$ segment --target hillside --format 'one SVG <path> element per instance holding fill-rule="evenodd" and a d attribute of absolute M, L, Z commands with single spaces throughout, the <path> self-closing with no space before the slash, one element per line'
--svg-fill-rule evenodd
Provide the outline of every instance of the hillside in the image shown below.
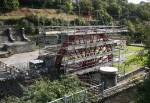
<path fill-rule="evenodd" d="M 20 19 L 27 16 L 34 14 L 35 15 L 39 15 L 44 16 L 48 18 L 63 18 L 65 20 L 73 20 L 78 17 L 76 16 L 78 15 L 67 14 L 63 12 L 59 12 L 59 10 L 55 9 L 40 9 L 26 8 L 19 8 L 19 9 L 11 11 L 4 13 L 3 12 L 0 16 L 0 20 L 16 19 Z"/>
<path fill-rule="evenodd" d="M 134 4 L 128 3 L 128 0 L 79 0 L 79 3 L 75 3 L 70 0 L 0 0 L 0 29 L 12 27 L 7 35 L 14 41 L 13 37 L 17 35 L 18 38 L 23 37 L 27 41 L 25 34 L 28 34 L 27 37 L 29 36 L 34 39 L 35 37 L 37 43 L 35 43 L 39 50 L 36 52 L 42 54 L 41 48 L 45 44 L 43 43 L 52 42 L 58 45 L 61 41 L 62 47 L 56 55 L 49 56 L 44 60 L 42 65 L 40 69 L 44 70 L 46 64 L 51 64 L 58 65 L 60 69 L 66 69 L 63 71 L 68 71 L 66 68 L 68 67 L 72 70 L 78 70 L 90 68 L 101 64 L 107 61 L 113 60 L 113 56 L 122 59 L 124 55 L 126 56 L 125 60 L 118 64 L 113 63 L 118 69 L 120 73 L 120 71 L 124 74 L 142 66 L 144 67 L 146 66 L 150 67 L 150 50 L 149 46 L 150 42 L 150 3 L 146 3 Z M 52 71 L 54 66 L 49 67 L 52 75 L 48 76 L 49 77 L 41 76 L 40 78 L 33 81 L 33 84 L 27 86 L 28 82 L 25 86 L 19 85 L 22 90 L 22 97 L 14 97 L 10 95 L 2 100 L 0 100 L 0 103 L 45 103 L 56 99 L 64 96 L 65 100 L 67 97 L 63 95 L 71 95 L 76 92 L 86 89 L 87 88 L 83 87 L 82 88 L 83 82 L 80 82 L 80 78 L 63 75 L 57 75 L 61 73 L 55 73 Z M 108 32 L 114 36 L 112 32 L 117 33 L 114 27 L 110 29 L 102 27 L 93 29 L 86 30 L 90 27 L 81 29 L 75 30 L 74 35 L 57 35 L 59 36 L 52 35 L 47 35 L 43 35 L 45 31 L 46 26 L 89 26 L 104 25 L 117 25 L 117 29 L 123 28 L 127 28 L 129 32 L 121 34 L 124 36 L 128 36 L 127 44 L 137 44 L 141 43 L 144 47 L 138 47 L 134 48 L 131 46 L 126 47 L 122 46 L 123 52 L 116 53 L 116 51 L 112 54 L 114 43 L 111 42 L 110 38 L 106 38 L 105 34 Z M 134 102 L 137 103 L 150 103 L 150 78 L 147 84 L 142 84 L 141 91 L 136 91 L 140 94 L 136 96 L 139 102 Z M 91 79 L 89 82 L 94 83 L 91 85 L 84 84 L 87 86 L 91 86 L 96 84 L 94 79 L 98 80 L 98 84 L 102 81 L 102 87 L 94 88 L 94 90 L 89 90 L 95 94 L 99 91 L 104 90 L 105 86 L 105 79 L 99 80 L 103 75 L 99 76 L 95 72 L 87 73 L 88 78 L 85 78 L 87 76 L 83 76 L 86 80 Z M 57 50 L 50 49 L 54 46 L 49 45 L 47 48 L 48 49 L 48 53 Z M 90 100 L 85 98 L 91 95 L 87 95 L 85 91 L 86 96 L 80 95 L 76 96 L 81 99 L 77 96 L 84 97 L 84 100 Z M 65 47 L 71 46 L 75 47 L 73 51 Z M 25 32 L 19 33 L 20 28 L 25 28 Z M 66 63 L 65 61 L 71 62 L 72 60 L 75 65 L 71 65 L 71 63 Z M 144 49 L 148 49 L 148 53 L 145 55 Z M 49 61 L 49 57 L 51 60 L 54 56 L 54 62 Z M 41 33 L 36 29 L 42 28 Z M 31 68 L 31 72 L 34 69 L 39 69 L 34 66 L 35 68 Z M 57 77 L 57 80 L 53 79 L 53 75 Z M 24 74 L 26 75 L 28 80 L 28 72 Z M 18 33 L 12 31 L 14 30 L 19 31 Z M 80 32 L 85 35 L 80 36 Z M 17 61 L 21 59 L 26 59 L 20 57 Z M 58 62 L 59 61 L 63 62 L 63 65 Z M 116 77 L 112 79 L 116 82 Z M 85 60 L 81 62 L 80 58 Z M 119 85 L 125 82 L 123 80 Z M 54 30 L 50 28 L 49 31 Z M 23 70 L 24 68 L 22 65 L 21 67 Z M 7 41 L 2 38 L 1 40 Z M 128 77 L 128 81 L 131 82 L 130 80 Z M 2 50 L 3 48 L 3 42 L 2 44 Z M 22 54 L 18 55 L 26 56 Z M 106 53 L 109 56 L 105 56 Z M 10 73 L 12 70 L 10 67 Z M 117 86 L 116 90 L 119 90 Z M 55 44 L 55 49 L 57 49 Z M 43 57 L 45 57 L 45 52 Z M 135 77 L 130 79 L 135 79 Z M 91 102 L 87 101 L 90 103 L 95 103 Z M 73 99 L 70 100 L 73 102 Z M 148 100 L 147 102 L 143 101 Z M 39 60 L 41 56 L 38 58 Z M 27 62 L 30 60 L 26 60 Z M 83 65 L 82 67 L 79 65 Z M 2 86 L 6 86 L 2 84 Z M 67 74 L 66 72 L 63 73 Z"/>

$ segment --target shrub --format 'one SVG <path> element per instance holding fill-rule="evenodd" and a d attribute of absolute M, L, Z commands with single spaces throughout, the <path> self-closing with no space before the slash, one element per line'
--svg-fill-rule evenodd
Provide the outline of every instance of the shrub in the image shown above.
<path fill-rule="evenodd" d="M 4 25 L 3 21 L 0 21 L 0 26 L 3 26 Z"/>
<path fill-rule="evenodd" d="M 88 23 L 86 21 L 80 18 L 78 18 L 73 21 L 71 21 L 72 26 L 73 25 L 80 26 L 84 26 Z"/>
<path fill-rule="evenodd" d="M 66 2 L 65 0 L 64 7 L 64 11 L 67 13 L 71 13 L 73 9 L 73 5 L 71 0 L 67 0 Z"/>
<path fill-rule="evenodd" d="M 21 28 L 25 28 L 25 32 L 29 35 L 31 35 L 35 34 L 35 29 L 36 29 L 34 24 L 33 23 L 28 21 L 29 20 L 23 19 L 19 20 L 17 23 L 16 28 L 20 29 Z"/>
<path fill-rule="evenodd" d="M 17 0 L 2 0 L 2 2 L 4 10 L 14 10 L 18 8 L 19 6 L 19 1 Z"/>
<path fill-rule="evenodd" d="M 46 103 L 53 100 L 63 97 L 65 95 L 71 95 L 71 94 L 79 91 L 86 88 L 81 87 L 80 82 L 80 80 L 76 77 L 63 77 L 61 78 L 59 79 L 61 80 L 57 80 L 51 81 L 49 80 L 44 78 L 43 80 L 43 78 L 39 80 L 36 80 L 34 84 L 33 84 L 28 87 L 24 88 L 24 96 L 22 98 L 10 97 L 3 100 L 2 99 L 2 103 Z"/>
<path fill-rule="evenodd" d="M 80 9 L 82 13 L 82 14 L 87 15 L 89 14 L 89 10 L 90 11 L 93 9 L 92 2 L 91 0 L 80 0 L 79 5 L 78 9 L 79 7 Z"/>

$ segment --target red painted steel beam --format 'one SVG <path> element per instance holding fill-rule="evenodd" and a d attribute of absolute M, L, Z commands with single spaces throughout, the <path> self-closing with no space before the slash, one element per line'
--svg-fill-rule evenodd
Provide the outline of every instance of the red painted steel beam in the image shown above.
<path fill-rule="evenodd" d="M 66 55 L 67 55 L 71 57 L 71 56 L 75 55 L 79 58 L 81 58 L 91 56 L 97 56 L 95 55 L 100 52 L 96 52 L 98 51 L 96 50 L 101 51 L 105 48 L 107 49 L 103 51 L 105 52 L 105 51 L 107 52 L 112 50 L 112 46 L 108 44 L 109 45 L 96 46 L 95 44 L 95 47 L 86 48 L 78 49 L 71 51 L 68 52 L 66 48 L 70 45 L 75 44 L 82 44 L 82 43 L 86 44 L 87 41 L 91 43 L 94 43 L 94 39 L 97 42 L 103 41 L 107 41 L 108 39 L 106 35 L 104 34 L 93 34 L 89 35 L 74 35 L 68 36 L 64 42 L 61 48 L 58 53 L 59 54 L 56 59 L 56 64 L 59 68 L 61 66 L 62 60 L 65 54 Z M 108 61 L 112 60 L 113 55 L 110 55 L 105 58 L 99 57 L 101 58 L 89 60 L 80 62 L 76 64 L 68 65 L 68 67 L 72 67 L 73 69 L 90 67 L 95 65 L 100 63 L 98 62 L 101 61 L 105 61 L 109 60 Z"/>

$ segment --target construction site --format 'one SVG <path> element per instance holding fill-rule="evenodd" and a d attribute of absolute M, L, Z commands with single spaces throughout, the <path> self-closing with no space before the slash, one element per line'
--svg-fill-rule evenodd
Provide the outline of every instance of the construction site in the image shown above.
<path fill-rule="evenodd" d="M 99 26 L 91 27 L 93 26 L 89 27 L 74 27 L 76 28 L 71 27 L 68 29 L 58 27 L 59 31 L 57 29 L 50 31 L 40 32 L 39 30 L 39 35 L 31 40 L 25 36 L 24 30 L 21 31 L 20 35 L 17 35 L 13 34 L 10 29 L 6 30 L 9 32 L 7 32 L 8 36 L 1 36 L 4 41 L 3 37 L 4 38 L 8 40 L 3 43 L 1 43 L 1 70 L 11 74 L 11 73 L 24 72 L 24 73 L 31 69 L 34 69 L 34 67 L 39 66 L 39 70 L 46 70 L 51 71 L 56 70 L 61 73 L 66 74 L 85 74 L 91 72 L 93 72 L 99 70 L 99 67 L 106 66 L 112 66 L 113 62 L 113 51 L 115 46 L 117 46 L 117 43 L 115 43 L 115 40 L 108 38 L 115 34 L 126 32 L 127 32 L 127 30 L 123 28 L 116 26 Z M 2 78 L 7 79 L 7 75 L 6 77 L 2 77 Z M 18 39 L 19 37 L 20 36 L 21 39 Z M 35 46 L 38 45 L 38 47 Z M 14 77 L 13 74 L 12 77 Z"/>
<path fill-rule="evenodd" d="M 138 74 L 141 80 L 144 76 L 145 69 L 141 68 L 125 75 L 119 74 L 119 69 L 113 66 L 114 63 L 123 62 L 124 59 L 122 55 L 118 54 L 119 55 L 114 55 L 114 53 L 120 52 L 123 46 L 125 46 L 127 41 L 122 35 L 127 33 L 129 31 L 125 27 L 115 26 L 109 26 L 101 25 L 99 26 L 86 26 L 64 27 L 48 27 L 40 29 L 39 28 L 38 35 L 31 37 L 27 37 L 23 28 L 19 30 L 12 29 L 10 28 L 1 30 L 0 39 L 1 37 L 0 52 L 0 84 L 1 88 L 0 90 L 1 96 L 6 95 L 12 91 L 8 85 L 14 81 L 26 81 L 35 79 L 43 75 L 48 74 L 56 76 L 63 75 L 71 76 L 72 75 L 77 75 L 81 81 L 85 83 L 85 84 L 89 89 L 76 93 L 74 95 L 59 99 L 50 103 L 80 103 L 85 101 L 85 96 L 90 95 L 87 93 L 94 93 L 89 97 L 96 96 L 100 100 L 105 97 L 107 97 L 125 89 L 129 88 L 134 86 L 131 81 L 129 82 L 124 82 L 128 79 Z M 75 98 L 77 94 L 82 97 L 79 99 Z M 7 90 L 5 90 L 5 86 L 8 86 Z M 74 98 L 74 102 L 73 102 L 73 98 Z"/>

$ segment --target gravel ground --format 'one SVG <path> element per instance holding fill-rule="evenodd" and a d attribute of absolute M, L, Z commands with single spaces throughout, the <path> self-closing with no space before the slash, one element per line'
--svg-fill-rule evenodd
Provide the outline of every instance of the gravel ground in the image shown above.
<path fill-rule="evenodd" d="M 30 60 L 36 59 L 39 55 L 39 51 L 37 50 L 38 51 L 29 52 L 25 53 L 15 54 L 7 58 L 0 58 L 0 62 L 1 61 L 8 65 L 15 65 L 13 66 L 18 65 L 25 65 L 26 64 L 27 65 Z"/>

